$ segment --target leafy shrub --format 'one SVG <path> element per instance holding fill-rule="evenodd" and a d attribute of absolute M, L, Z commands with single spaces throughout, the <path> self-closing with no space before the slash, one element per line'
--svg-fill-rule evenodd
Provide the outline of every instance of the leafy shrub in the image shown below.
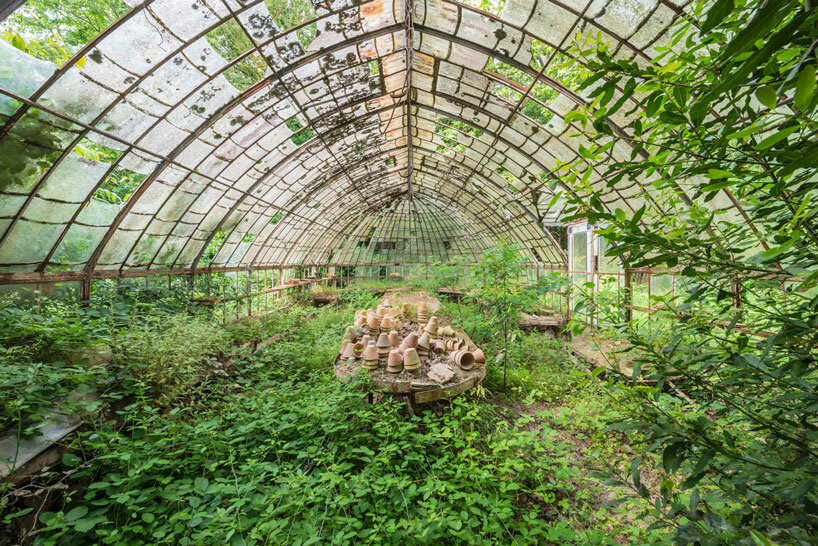
<path fill-rule="evenodd" d="M 115 348 L 115 364 L 129 371 L 137 385 L 147 389 L 146 394 L 161 395 L 163 400 L 168 400 L 201 377 L 206 371 L 209 358 L 217 355 L 229 347 L 229 335 L 221 325 L 205 318 L 191 317 L 185 314 L 178 314 L 166 319 L 146 322 L 143 327 L 129 330 L 117 337 Z"/>
<path fill-rule="evenodd" d="M 572 505 L 588 501 L 572 493 L 580 471 L 569 459 L 571 449 L 550 429 L 540 430 L 532 417 L 499 420 L 493 409 L 467 400 L 456 401 L 441 417 L 431 411 L 412 419 L 401 415 L 396 404 L 364 405 L 358 386 L 329 381 L 279 380 L 289 365 L 273 356 L 263 358 L 264 368 L 279 367 L 278 380 L 249 386 L 228 405 L 218 405 L 194 416 L 181 412 L 169 419 L 149 410 L 127 415 L 129 432 L 102 430 L 87 434 L 83 444 L 98 453 L 79 474 L 93 480 L 85 492 L 68 495 L 64 509 L 39 515 L 45 526 L 39 543 L 57 544 L 170 542 L 180 544 L 306 543 L 310 540 L 346 544 L 374 542 L 477 543 L 604 542 L 606 532 L 570 515 Z M 580 522 L 588 529 L 576 530 Z"/>

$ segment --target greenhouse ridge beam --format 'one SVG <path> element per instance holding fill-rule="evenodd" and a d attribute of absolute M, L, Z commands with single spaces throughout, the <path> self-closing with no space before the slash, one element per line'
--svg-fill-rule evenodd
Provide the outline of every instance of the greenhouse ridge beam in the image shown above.
<path fill-rule="evenodd" d="M 412 107 L 413 102 L 412 97 L 413 92 L 412 87 L 412 74 L 414 69 L 413 18 L 413 13 L 412 0 L 404 0 L 405 4 L 404 20 L 405 28 L 406 82 L 404 91 L 406 98 L 406 121 L 405 128 L 408 151 L 407 168 L 407 177 L 408 191 L 407 196 L 410 201 L 413 199 L 413 171 L 414 167 L 413 158 L 413 148 Z"/>

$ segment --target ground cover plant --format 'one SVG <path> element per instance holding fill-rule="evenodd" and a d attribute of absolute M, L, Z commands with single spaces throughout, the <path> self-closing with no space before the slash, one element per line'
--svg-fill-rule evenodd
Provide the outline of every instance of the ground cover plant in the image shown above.
<path fill-rule="evenodd" d="M 212 387 L 208 397 L 164 411 L 147 398 L 118 411 L 118 427 L 104 422 L 83 434 L 73 465 L 72 474 L 88 486 L 66 495 L 58 506 L 37 516 L 42 526 L 36 542 L 44 544 L 102 543 L 129 544 L 168 542 L 183 544 L 305 543 L 322 542 L 349 544 L 376 542 L 403 543 L 614 543 L 610 533 L 647 540 L 640 526 L 623 524 L 602 508 L 593 483 L 573 458 L 575 450 L 543 416 L 511 413 L 476 399 L 463 399 L 411 419 L 398 403 L 365 404 L 358 384 L 345 385 L 333 380 L 328 367 L 352 311 L 295 309 L 274 322 L 289 334 L 255 356 L 244 356 L 225 385 Z"/>

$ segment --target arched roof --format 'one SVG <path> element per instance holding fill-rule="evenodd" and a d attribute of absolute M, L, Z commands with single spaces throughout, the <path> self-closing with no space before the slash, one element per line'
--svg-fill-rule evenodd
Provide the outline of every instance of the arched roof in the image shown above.
<path fill-rule="evenodd" d="M 588 98 L 576 92 L 583 68 L 567 69 L 569 43 L 578 36 L 595 36 L 610 42 L 615 56 L 647 62 L 669 41 L 670 27 L 686 5 L 668 0 L 506 0 L 498 15 L 450 0 L 415 0 L 411 6 L 399 0 L 313 0 L 314 16 L 290 28 L 282 28 L 264 0 L 157 0 L 132 3 L 132 10 L 78 52 L 75 59 L 58 69 L 0 42 L 0 53 L 12 75 L 0 73 L 0 154 L 11 158 L 0 178 L 0 273 L 180 268 L 367 263 L 374 259 L 422 262 L 462 254 L 473 257 L 499 236 L 520 243 L 534 263 L 562 268 L 566 258 L 543 224 L 559 220 L 565 202 L 556 193 L 555 165 L 579 159 L 582 128 L 564 117 Z M 604 188 L 603 204 L 633 212 L 649 199 L 648 182 L 622 180 L 610 188 L 594 173 L 588 182 Z M 608 153 L 615 159 L 631 155 L 625 107 L 609 119 L 616 141 Z M 124 174 L 135 184 L 134 192 L 122 203 L 102 200 L 111 177 Z M 239 32 L 247 48 L 228 59 L 211 42 L 215 32 Z M 201 261 L 213 244 L 221 245 L 207 264 Z M 726 208 L 729 200 L 708 204 Z M 389 255 L 390 242 L 400 241 Z"/>

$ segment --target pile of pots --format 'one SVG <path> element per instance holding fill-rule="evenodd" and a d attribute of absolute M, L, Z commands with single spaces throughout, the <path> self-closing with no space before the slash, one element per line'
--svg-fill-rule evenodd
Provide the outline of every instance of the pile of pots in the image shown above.
<path fill-rule="evenodd" d="M 420 303 L 417 310 L 418 331 L 411 330 L 405 337 L 401 335 L 405 320 L 411 311 L 407 303 L 400 307 L 379 306 L 375 308 L 356 311 L 353 326 L 347 327 L 340 352 L 340 360 L 350 364 L 357 364 L 373 374 L 383 367 L 388 374 L 398 375 L 404 371 L 415 378 L 421 375 L 421 363 L 428 361 L 432 354 L 441 356 L 447 354 L 450 366 L 469 371 L 476 365 L 485 365 L 485 356 L 482 350 L 457 337 L 456 332 L 449 326 L 441 327 L 437 316 L 430 316 L 425 304 Z"/>

